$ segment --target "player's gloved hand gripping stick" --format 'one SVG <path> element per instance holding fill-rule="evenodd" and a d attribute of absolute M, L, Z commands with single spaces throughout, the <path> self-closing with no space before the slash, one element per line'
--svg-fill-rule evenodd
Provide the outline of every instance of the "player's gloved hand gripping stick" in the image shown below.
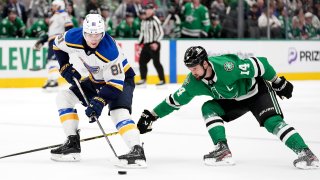
<path fill-rule="evenodd" d="M 90 118 L 90 122 L 94 122 L 96 121 L 100 129 L 104 135 L 104 136 L 108 143 L 115 156 L 118 158 L 118 157 L 108 137 L 107 137 L 105 132 L 96 116 L 92 114 L 93 115 L 88 118 Z M 73 77 L 73 79 L 75 83 L 83 97 L 87 105 L 89 105 L 89 103 L 87 98 L 83 91 L 77 78 L 75 77 Z"/>

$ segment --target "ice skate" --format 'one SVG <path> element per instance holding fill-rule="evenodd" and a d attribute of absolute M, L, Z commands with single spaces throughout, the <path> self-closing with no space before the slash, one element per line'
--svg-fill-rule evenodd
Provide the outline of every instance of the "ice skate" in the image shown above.
<path fill-rule="evenodd" d="M 115 165 L 124 168 L 145 168 L 147 167 L 146 160 L 144 152 L 143 147 L 139 145 L 135 145 L 130 151 L 128 154 L 125 154 L 118 157 L 119 161 L 120 162 Z"/>
<path fill-rule="evenodd" d="M 139 80 L 136 84 L 137 87 L 144 88 L 147 86 L 146 81 L 145 79 L 140 79 L 142 80 Z"/>
<path fill-rule="evenodd" d="M 58 90 L 58 82 L 54 80 L 48 80 L 44 86 L 42 88 L 44 91 L 49 92 L 53 92 Z"/>
<path fill-rule="evenodd" d="M 80 157 L 81 148 L 80 143 L 80 137 L 78 133 L 77 131 L 77 135 L 69 135 L 65 143 L 59 147 L 51 150 L 51 159 L 55 161 L 64 161 L 62 162 L 69 161 L 80 161 L 81 158 Z"/>
<path fill-rule="evenodd" d="M 294 160 L 294 163 L 293 161 L 294 166 L 300 169 L 315 169 L 320 168 L 320 164 L 318 159 L 312 152 L 309 148 L 305 148 L 307 149 L 303 149 L 302 151 L 298 153 L 298 159 Z"/>
<path fill-rule="evenodd" d="M 214 166 L 223 166 L 234 165 L 235 163 L 233 159 L 232 160 L 232 155 L 226 142 L 218 142 L 216 146 L 216 150 L 213 151 L 208 154 L 204 155 L 204 161 L 205 165 Z"/>

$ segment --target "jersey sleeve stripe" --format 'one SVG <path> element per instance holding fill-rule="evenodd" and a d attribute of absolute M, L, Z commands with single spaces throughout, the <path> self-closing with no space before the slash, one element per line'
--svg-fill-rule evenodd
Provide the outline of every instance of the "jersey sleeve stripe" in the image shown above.
<path fill-rule="evenodd" d="M 103 80 L 96 80 L 93 75 L 89 72 L 90 74 L 89 75 L 89 79 L 94 83 L 100 84 L 104 84 L 106 82 Z"/>
<path fill-rule="evenodd" d="M 253 59 L 253 58 L 250 57 L 249 59 L 251 62 L 253 66 L 254 70 L 254 77 L 257 77 L 257 66 Z"/>
<path fill-rule="evenodd" d="M 110 62 L 110 60 L 101 55 L 99 52 L 95 51 L 95 55 L 100 59 L 105 62 Z"/>
<path fill-rule="evenodd" d="M 118 89 L 121 91 L 123 91 L 123 85 L 120 85 L 116 83 L 108 81 L 107 83 L 106 81 L 106 84 Z"/>
<path fill-rule="evenodd" d="M 261 76 L 264 75 L 265 71 L 265 69 L 263 63 L 258 59 L 260 58 L 253 57 L 256 58 L 257 61 L 259 65 L 261 72 Z"/>
<path fill-rule="evenodd" d="M 171 94 L 165 99 L 167 100 L 165 100 L 168 105 L 174 108 L 179 108 L 182 106 L 180 104 L 176 102 L 172 96 L 172 94 Z"/>
<path fill-rule="evenodd" d="M 57 46 L 53 45 L 53 50 L 60 50 Z"/>
<path fill-rule="evenodd" d="M 66 45 L 73 48 L 77 48 L 80 49 L 78 48 L 84 49 L 83 45 L 77 44 L 67 43 L 66 41 Z"/>
<path fill-rule="evenodd" d="M 124 68 L 124 72 L 127 72 L 129 70 L 130 66 L 128 63 Z"/>
<path fill-rule="evenodd" d="M 119 80 L 112 79 L 108 81 L 114 83 L 121 85 L 124 85 L 124 81 L 120 80 Z"/>
<path fill-rule="evenodd" d="M 65 27 L 68 27 L 73 26 L 73 23 L 71 22 L 69 22 L 65 24 Z"/>
<path fill-rule="evenodd" d="M 261 69 L 257 59 L 254 57 L 253 58 L 254 60 L 257 65 L 258 69 L 258 76 L 261 76 Z"/>

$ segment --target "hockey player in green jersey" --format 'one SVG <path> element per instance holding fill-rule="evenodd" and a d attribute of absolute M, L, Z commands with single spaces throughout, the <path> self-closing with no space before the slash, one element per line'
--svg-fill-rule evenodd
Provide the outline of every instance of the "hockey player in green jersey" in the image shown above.
<path fill-rule="evenodd" d="M 138 128 L 141 134 L 152 131 L 152 123 L 159 118 L 162 118 L 184 105 L 188 104 L 194 97 L 202 95 L 212 96 L 212 100 L 205 102 L 202 106 L 202 113 L 207 129 L 216 149 L 208 154 L 204 155 L 204 163 L 207 165 L 233 165 L 232 155 L 228 146 L 225 132 L 224 123 L 232 121 L 238 118 L 249 111 L 253 114 L 261 126 L 266 128 L 268 132 L 278 136 L 280 140 L 294 152 L 299 156 L 293 163 L 295 167 L 302 169 L 310 169 L 319 168 L 320 164 L 318 159 L 311 151 L 300 136 L 295 129 L 284 121 L 282 112 L 276 98 L 275 93 L 282 98 L 291 98 L 293 89 L 293 85 L 283 77 L 278 77 L 275 71 L 265 57 L 251 57 L 247 59 L 240 59 L 237 55 L 229 54 L 218 56 L 208 57 L 205 49 L 200 46 L 194 46 L 187 49 L 184 58 L 184 62 L 190 71 L 181 88 L 169 96 L 152 110 L 144 110 L 138 122 Z"/>

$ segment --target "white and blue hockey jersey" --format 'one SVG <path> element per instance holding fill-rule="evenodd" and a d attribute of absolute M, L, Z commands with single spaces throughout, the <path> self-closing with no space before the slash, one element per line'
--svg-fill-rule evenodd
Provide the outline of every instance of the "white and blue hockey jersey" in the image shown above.
<path fill-rule="evenodd" d="M 69 54 L 75 53 L 78 58 L 84 65 L 88 71 L 90 80 L 97 86 L 97 89 L 100 89 L 99 96 L 104 98 L 105 100 L 109 101 L 115 98 L 118 94 L 122 92 L 125 78 L 132 78 L 136 75 L 128 62 L 122 51 L 113 38 L 106 33 L 102 40 L 100 42 L 97 48 L 88 50 L 86 47 L 85 41 L 82 34 L 82 28 L 74 28 L 57 37 L 54 42 L 53 49 L 56 54 L 60 53 L 65 58 L 58 59 L 61 68 L 62 67 L 69 62 Z"/>

